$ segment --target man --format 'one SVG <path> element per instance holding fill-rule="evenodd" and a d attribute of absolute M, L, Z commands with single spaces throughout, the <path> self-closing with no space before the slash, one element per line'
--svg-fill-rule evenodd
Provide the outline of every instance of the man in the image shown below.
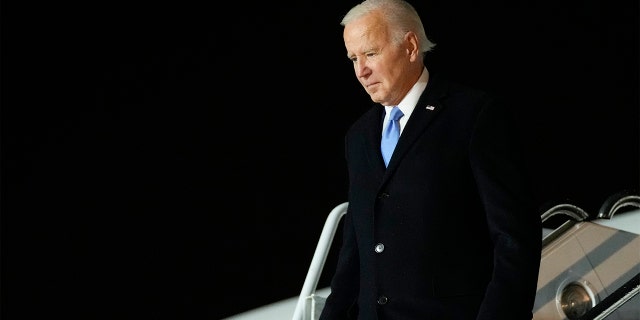
<path fill-rule="evenodd" d="M 346 134 L 345 149 L 349 180 L 348 211 L 344 218 L 342 244 L 335 273 L 331 282 L 331 289 L 320 319 L 468 319 L 507 320 L 531 319 L 541 253 L 541 220 L 529 196 L 512 133 L 509 128 L 508 111 L 483 92 L 450 82 L 438 75 L 429 74 L 422 57 L 435 45 L 428 40 L 418 14 L 410 4 L 401 0 L 367 0 L 349 10 L 341 22 L 347 55 L 352 62 L 356 76 L 375 104 L 354 123 Z M 400 137 L 388 160 L 383 155 L 387 148 L 383 133 L 389 126 L 399 128 Z M 395 109 L 401 110 L 399 122 L 389 121 L 389 115 Z"/>

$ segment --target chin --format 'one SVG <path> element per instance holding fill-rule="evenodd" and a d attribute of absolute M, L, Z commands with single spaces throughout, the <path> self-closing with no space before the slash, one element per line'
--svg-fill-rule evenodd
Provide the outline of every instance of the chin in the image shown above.
<path fill-rule="evenodd" d="M 376 103 L 382 103 L 383 99 L 380 98 L 382 97 L 378 97 L 380 96 L 372 93 L 369 93 L 369 95 L 372 101 Z"/>

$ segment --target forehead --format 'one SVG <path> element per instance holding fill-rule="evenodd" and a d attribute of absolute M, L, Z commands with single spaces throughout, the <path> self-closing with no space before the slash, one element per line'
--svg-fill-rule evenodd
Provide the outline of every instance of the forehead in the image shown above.
<path fill-rule="evenodd" d="M 345 26 L 343 33 L 344 42 L 349 51 L 353 50 L 357 51 L 370 49 L 373 46 L 380 45 L 388 39 L 388 32 L 386 24 L 378 12 L 374 12 L 352 21 Z"/>

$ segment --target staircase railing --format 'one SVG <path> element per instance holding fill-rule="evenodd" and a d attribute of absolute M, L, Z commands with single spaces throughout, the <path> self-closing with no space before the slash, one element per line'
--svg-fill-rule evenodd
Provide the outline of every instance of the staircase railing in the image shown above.
<path fill-rule="evenodd" d="M 318 317 L 314 313 L 313 302 L 314 304 L 313 295 L 315 291 L 330 248 L 341 218 L 346 214 L 348 206 L 348 202 L 344 202 L 333 209 L 329 214 L 326 220 L 306 277 L 293 316 L 293 320 L 312 320 Z M 306 304 L 310 297 L 311 304 Z"/>

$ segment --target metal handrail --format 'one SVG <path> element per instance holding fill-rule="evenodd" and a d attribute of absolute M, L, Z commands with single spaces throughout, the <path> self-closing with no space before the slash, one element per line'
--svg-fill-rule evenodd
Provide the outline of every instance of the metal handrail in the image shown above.
<path fill-rule="evenodd" d="M 568 203 L 561 203 L 550 208 L 541 214 L 541 219 L 543 223 L 552 217 L 564 215 L 569 218 L 561 225 L 555 229 L 545 237 L 543 238 L 542 243 L 543 248 L 575 225 L 589 218 L 589 214 L 581 208 L 575 205 Z"/>
<path fill-rule="evenodd" d="M 638 191 L 632 190 L 625 190 L 618 193 L 612 195 L 607 198 L 601 206 L 598 213 L 597 217 L 601 219 L 611 219 L 616 212 L 623 208 L 628 207 L 633 207 L 640 208 L 640 195 Z"/>
<path fill-rule="evenodd" d="M 544 222 L 553 216 L 560 215 L 565 215 L 571 218 L 576 221 L 581 221 L 585 220 L 590 216 L 583 209 L 575 205 L 567 203 L 562 203 L 554 206 L 550 208 L 541 214 L 542 223 Z"/>
<path fill-rule="evenodd" d="M 302 315 L 305 299 L 315 292 L 323 268 L 336 231 L 340 221 L 344 214 L 346 214 L 348 206 L 348 202 L 344 202 L 333 209 L 329 214 L 326 220 L 307 274 L 293 315 L 293 320 L 302 320 Z"/>

